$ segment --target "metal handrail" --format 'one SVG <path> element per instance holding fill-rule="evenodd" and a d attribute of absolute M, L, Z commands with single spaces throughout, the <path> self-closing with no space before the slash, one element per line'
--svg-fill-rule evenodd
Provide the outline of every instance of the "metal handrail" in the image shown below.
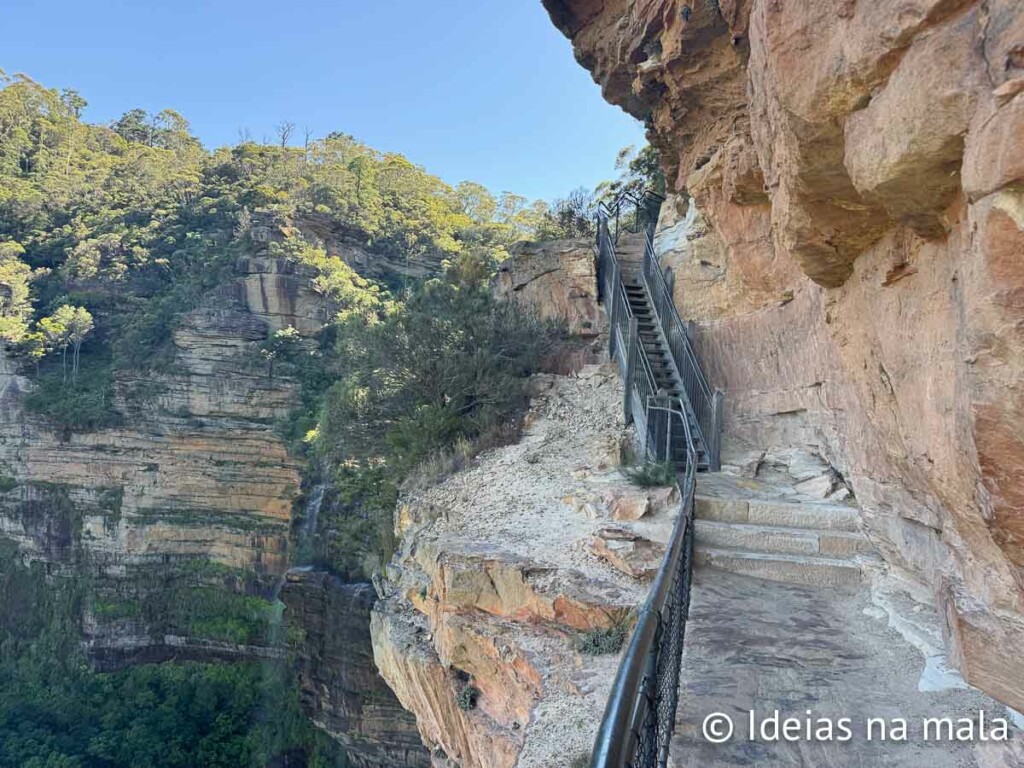
<path fill-rule="evenodd" d="M 653 396 L 646 403 L 647 412 L 663 412 L 669 423 L 677 419 L 686 436 L 687 458 L 685 469 L 676 481 L 680 496 L 680 507 L 663 561 L 646 600 L 638 613 L 636 625 L 619 667 L 591 757 L 591 768 L 663 768 L 667 764 L 669 743 L 674 729 L 683 642 L 689 607 L 693 558 L 693 517 L 697 453 L 682 402 L 677 398 Z"/>
<path fill-rule="evenodd" d="M 624 190 L 610 203 L 602 201 L 598 205 L 597 216 L 599 220 L 614 222 L 615 226 L 612 235 L 612 243 L 617 244 L 622 229 L 638 234 L 645 227 L 656 222 L 659 209 L 666 198 L 648 189 L 641 194 L 628 190 Z M 621 216 L 624 207 L 631 207 L 632 219 L 632 225 L 630 225 L 630 218 L 626 218 L 624 223 Z"/>
<path fill-rule="evenodd" d="M 707 448 L 709 461 L 714 470 L 720 466 L 721 395 L 719 389 L 713 392 L 702 369 L 675 304 L 672 293 L 654 251 L 652 234 L 649 230 L 645 235 L 645 247 L 642 274 L 646 288 L 666 341 L 675 368 L 697 422 L 699 434 Z"/>
<path fill-rule="evenodd" d="M 621 224 L 623 207 L 632 207 L 633 213 L 625 219 L 632 220 L 637 227 L 643 222 L 645 239 L 641 276 L 654 309 L 669 352 L 670 360 L 686 394 L 686 403 L 696 420 L 698 440 L 705 449 L 709 467 L 714 471 L 720 468 L 723 395 L 721 391 L 710 387 L 677 309 L 669 286 L 654 251 L 653 235 L 663 197 L 650 191 L 640 195 L 627 190 L 612 202 L 599 204 L 597 218 L 598 281 L 599 297 L 604 299 L 612 325 L 610 353 L 618 359 L 624 377 L 627 371 L 629 350 L 622 348 L 627 336 L 628 320 L 631 316 L 615 248 L 618 235 L 622 228 L 632 231 L 641 231 Z M 657 393 L 652 381 L 652 389 L 639 395 Z"/>
<path fill-rule="evenodd" d="M 674 729 L 685 627 L 689 608 L 693 555 L 693 513 L 699 441 L 704 443 L 712 469 L 717 467 L 718 437 L 721 421 L 721 392 L 710 390 L 674 305 L 672 295 L 652 249 L 654 222 L 647 200 L 630 193 L 619 197 L 612 206 L 599 206 L 597 233 L 598 285 L 611 321 L 610 353 L 617 360 L 625 381 L 627 417 L 632 417 L 647 458 L 675 463 L 673 434 L 684 436 L 685 464 L 675 479 L 681 503 L 663 561 L 644 603 L 620 665 L 592 753 L 591 768 L 664 768 L 667 764 L 670 740 Z M 646 237 L 642 278 L 683 387 L 684 399 L 658 392 L 648 356 L 640 342 L 614 245 L 622 226 L 620 214 L 624 202 L 636 206 L 634 222 L 642 220 L 641 207 L 647 212 Z M 695 415 L 696 430 L 691 429 L 689 413 Z"/>

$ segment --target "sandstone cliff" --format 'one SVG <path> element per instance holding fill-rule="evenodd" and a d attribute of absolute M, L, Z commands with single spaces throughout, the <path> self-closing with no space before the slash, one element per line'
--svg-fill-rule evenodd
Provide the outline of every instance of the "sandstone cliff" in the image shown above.
<path fill-rule="evenodd" d="M 534 396 L 520 442 L 486 452 L 471 465 L 432 488 L 405 497 L 396 515 L 402 545 L 380 586 L 382 597 L 371 617 L 374 658 L 381 673 L 402 704 L 415 715 L 419 730 L 437 765 L 470 768 L 546 768 L 588 757 L 618 663 L 617 645 L 595 656 L 586 642 L 629 629 L 630 614 L 646 593 L 651 573 L 660 561 L 678 502 L 671 489 L 634 489 L 618 469 L 631 438 L 622 418 L 622 387 L 614 364 L 588 365 L 572 376 L 540 375 L 533 380 Z"/>
<path fill-rule="evenodd" d="M 226 596 L 273 598 L 287 571 L 294 542 L 292 521 L 303 483 L 304 463 L 290 455 L 274 424 L 289 415 L 299 399 L 299 383 L 270 369 L 259 353 L 259 344 L 275 331 L 290 326 L 309 339 L 322 329 L 329 310 L 305 267 L 258 251 L 237 261 L 232 272 L 173 331 L 174 364 L 164 372 L 123 376 L 116 381 L 117 426 L 90 432 L 63 432 L 23 407 L 32 385 L 6 358 L 0 363 L 0 539 L 14 542 L 19 559 L 44 562 L 52 578 L 65 578 L 83 591 L 83 646 L 98 669 L 173 659 L 237 659 L 284 658 L 286 651 L 273 637 L 212 638 L 186 620 L 205 591 L 215 614 Z M 282 591 L 287 620 L 303 640 L 296 648 L 304 706 L 313 721 L 345 746 L 351 764 L 359 768 L 425 765 L 426 758 L 414 725 L 376 672 L 369 647 L 369 611 L 375 596 L 370 585 L 347 585 L 324 573 L 294 577 Z"/>
<path fill-rule="evenodd" d="M 676 297 L 714 382 L 727 391 L 725 449 L 731 462 L 755 468 L 764 462 L 785 471 L 789 462 L 820 456 L 853 487 L 875 544 L 893 568 L 903 569 L 930 589 L 945 621 L 946 644 L 968 681 L 1017 709 L 1024 709 L 1024 667 L 1015 651 L 1024 644 L 1024 410 L 1021 395 L 1024 265 L 1024 10 L 1016 0 L 894 0 L 878 3 L 834 0 L 788 3 L 777 0 L 543 0 L 555 24 L 572 40 L 578 62 L 590 70 L 606 98 L 647 123 L 649 139 L 660 149 L 674 196 L 666 206 L 657 248 L 676 275 Z"/>
<path fill-rule="evenodd" d="M 346 584 L 331 574 L 311 569 L 297 569 L 290 572 L 281 593 L 290 624 L 302 637 L 296 644 L 303 707 L 314 723 L 345 746 L 353 768 L 391 768 L 396 765 L 417 768 L 429 765 L 429 756 L 418 737 L 413 717 L 401 707 L 375 668 L 369 632 L 370 612 L 378 596 L 370 584 Z"/>
<path fill-rule="evenodd" d="M 18 544 L 22 558 L 48 561 L 53 571 L 93 581 L 98 596 L 132 604 L 133 622 L 107 621 L 101 616 L 86 616 L 88 646 L 93 655 L 113 664 L 117 657 L 151 659 L 184 653 L 178 627 L 156 628 L 138 620 L 137 604 L 147 598 L 147 584 L 169 578 L 172 564 L 190 561 L 212 564 L 230 576 L 216 577 L 211 585 L 268 593 L 286 569 L 292 504 L 299 494 L 302 467 L 274 431 L 274 420 L 288 415 L 297 394 L 294 382 L 270 377 L 255 348 L 272 330 L 291 325 L 310 333 L 322 324 L 323 311 L 291 264 L 283 260 L 256 257 L 239 260 L 234 278 L 187 315 L 174 333 L 175 364 L 169 372 L 117 380 L 116 403 L 121 425 L 92 432 L 64 433 L 23 408 L 22 400 L 32 384 L 4 363 L 0 399 L 0 466 L 8 484 L 0 508 L 0 531 Z"/>

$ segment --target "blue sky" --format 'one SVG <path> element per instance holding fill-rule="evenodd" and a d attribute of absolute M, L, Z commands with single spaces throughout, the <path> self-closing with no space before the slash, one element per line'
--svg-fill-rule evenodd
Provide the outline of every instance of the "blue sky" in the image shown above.
<path fill-rule="evenodd" d="M 26 73 L 49 87 L 76 87 L 90 103 L 84 117 L 91 122 L 108 122 L 134 106 L 153 111 L 172 107 L 190 120 L 194 132 L 210 147 L 235 143 L 244 128 L 257 140 L 274 135 L 274 127 L 286 119 L 296 124 L 299 141 L 306 126 L 318 137 L 334 130 L 350 133 L 380 150 L 399 151 L 451 183 L 470 178 L 497 192 L 504 190 L 549 199 L 612 176 L 615 153 L 621 146 L 644 143 L 641 124 L 602 100 L 590 76 L 574 61 L 569 43 L 552 25 L 538 0 L 445 0 L 431 3 L 406 0 L 311 0 L 305 3 L 258 0 L 174 0 L 167 2 L 112 0 L 1 0 L 0 69 Z"/>

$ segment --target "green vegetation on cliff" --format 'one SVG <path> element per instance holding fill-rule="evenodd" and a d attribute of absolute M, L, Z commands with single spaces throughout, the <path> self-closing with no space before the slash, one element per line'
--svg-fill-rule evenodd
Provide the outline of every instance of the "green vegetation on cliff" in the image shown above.
<path fill-rule="evenodd" d="M 431 280 L 410 293 L 391 311 L 371 324 L 345 323 L 336 329 L 332 356 L 335 376 L 320 400 L 314 427 L 304 438 L 313 461 L 330 468 L 335 504 L 329 504 L 320 526 L 323 532 L 314 549 L 314 556 L 348 577 L 367 577 L 373 565 L 390 556 L 392 516 L 400 485 L 414 475 L 441 474 L 455 462 L 514 433 L 516 414 L 525 403 L 525 382 L 563 332 L 557 325 L 541 321 L 515 303 L 496 300 L 489 291 L 450 273 L 445 280 Z"/>
<path fill-rule="evenodd" d="M 191 768 L 195 766 L 230 768 L 289 765 L 317 768 L 343 768 L 346 760 L 337 745 L 314 728 L 302 714 L 289 667 L 278 663 L 186 664 L 143 665 L 117 672 L 97 673 L 90 668 L 79 647 L 80 619 L 88 591 L 81 582 L 50 581 L 42 564 L 22 565 L 13 547 L 0 538 L 0 589 L 6 609 L 0 613 L 0 768 Z M 93 607 L 108 619 L 134 616 L 135 610 L 125 610 L 125 604 L 104 603 Z"/>
<path fill-rule="evenodd" d="M 0 77 L 0 334 L 28 365 L 51 368 L 81 347 L 89 368 L 125 369 L 169 363 L 170 335 L 182 313 L 196 306 L 228 273 L 239 256 L 270 243 L 321 273 L 325 292 L 344 290 L 340 259 L 326 257 L 325 242 L 348 242 L 367 248 L 382 259 L 430 268 L 449 262 L 485 273 L 505 256 L 507 246 L 519 238 L 560 234 L 559 212 L 509 193 L 497 198 L 472 181 L 451 187 L 398 154 L 380 153 L 338 132 L 298 147 L 245 143 L 208 152 L 190 135 L 187 120 L 169 109 L 152 116 L 135 109 L 110 126 L 90 125 L 79 119 L 86 102 L 75 91 L 52 91 L 23 76 Z M 77 424 L 73 410 L 50 408 L 56 397 L 38 397 L 33 405 L 73 428 L 95 428 L 96 418 Z M 66 391 L 87 386 L 62 379 Z"/>
<path fill-rule="evenodd" d="M 287 327 L 251 341 L 251 369 L 295 386 L 298 406 L 277 428 L 295 453 L 308 460 L 318 522 L 302 540 L 298 560 L 326 565 L 346 578 L 366 578 L 391 553 L 392 513 L 401 488 L 432 481 L 513 433 L 525 398 L 525 382 L 561 335 L 561 329 L 491 295 L 488 281 L 517 239 L 591 236 L 595 194 L 579 190 L 551 206 L 506 193 L 496 197 L 472 181 L 450 186 L 398 154 L 381 153 L 340 132 L 294 147 L 250 142 L 208 151 L 191 134 L 186 119 L 169 109 L 153 115 L 134 109 L 109 126 L 83 123 L 84 98 L 0 72 L 0 345 L 32 386 L 23 404 L 63 434 L 129 425 L 178 369 L 174 336 L 192 310 L 217 310 L 239 285 L 239 263 L 264 259 L 302 276 L 327 320 L 319 333 Z M 116 530 L 125 490 L 116 485 L 99 506 L 64 486 L 35 484 L 12 508 L 60 526 L 62 550 L 52 574 L 39 565 L 22 567 L 17 552 L 0 552 L 0 766 L 39 767 L 338 765 L 342 759 L 302 717 L 286 663 L 150 665 L 103 675 L 90 669 L 79 645 L 86 618 L 95 630 L 150 636 L 157 646 L 168 635 L 239 645 L 275 645 L 281 605 L 268 600 L 266 574 L 222 573 L 198 556 L 128 567 L 93 584 L 100 567 L 82 554 L 86 511 Z M 650 157 L 623 155 L 624 177 L 603 192 L 634 183 Z M 181 510 L 147 511 L 170 525 Z M 182 406 L 175 421 L 203 422 Z M 238 528 L 208 512 L 204 524 Z"/>

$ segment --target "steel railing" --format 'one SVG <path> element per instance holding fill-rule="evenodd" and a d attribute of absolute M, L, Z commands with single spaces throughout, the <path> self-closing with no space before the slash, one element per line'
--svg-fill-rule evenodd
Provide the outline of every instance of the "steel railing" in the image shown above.
<path fill-rule="evenodd" d="M 617 361 L 624 380 L 626 418 L 632 421 L 646 460 L 680 463 L 675 451 L 674 437 L 682 434 L 685 454 L 676 482 L 681 503 L 666 552 L 621 661 L 592 754 L 591 768 L 664 768 L 675 723 L 685 627 L 689 608 L 693 554 L 693 510 L 699 445 L 704 444 L 712 468 L 717 468 L 721 419 L 721 392 L 710 390 L 672 300 L 672 293 L 653 251 L 653 236 L 660 196 L 626 194 L 599 209 L 597 227 L 598 293 L 604 302 L 610 325 L 609 355 Z M 658 390 L 647 353 L 639 339 L 637 319 L 633 315 L 615 248 L 621 231 L 644 232 L 646 237 L 642 279 L 688 402 Z M 697 426 L 691 428 L 690 412 Z"/>
<path fill-rule="evenodd" d="M 684 637 L 690 599 L 693 558 L 693 513 L 697 456 L 684 409 L 679 399 L 655 396 L 649 399 L 645 407 L 649 414 L 662 413 L 669 425 L 675 423 L 687 436 L 687 458 L 684 470 L 676 479 L 681 502 L 667 550 L 647 598 L 637 616 L 637 622 L 619 667 L 591 757 L 591 768 L 664 768 L 667 763 L 669 747 L 675 724 Z"/>
<path fill-rule="evenodd" d="M 615 255 L 607 227 L 607 220 L 601 220 L 598 228 L 603 228 L 604 236 L 599 235 L 599 275 L 603 275 L 602 290 L 610 328 L 609 351 L 611 357 L 617 361 L 626 386 L 627 398 L 627 418 L 632 418 L 637 427 L 638 434 L 645 434 L 647 422 L 645 410 L 641 407 L 648 397 L 657 394 L 656 382 L 649 360 L 640 348 L 635 319 L 627 297 L 624 283 L 621 276 L 621 268 Z"/>
<path fill-rule="evenodd" d="M 621 192 L 612 202 L 599 202 L 598 207 L 598 221 L 603 220 L 608 223 L 613 245 L 617 244 L 622 230 L 638 233 L 656 224 L 661 205 L 665 198 L 649 190 L 639 193 L 629 190 Z"/>
<path fill-rule="evenodd" d="M 694 351 L 685 327 L 678 313 L 672 293 L 654 251 L 652 232 L 648 230 L 645 234 L 645 252 L 642 270 L 643 280 L 670 353 L 673 366 L 680 380 L 697 423 L 699 434 L 707 450 L 710 468 L 716 472 L 720 467 L 720 442 L 723 398 L 721 390 L 711 390 Z"/>

